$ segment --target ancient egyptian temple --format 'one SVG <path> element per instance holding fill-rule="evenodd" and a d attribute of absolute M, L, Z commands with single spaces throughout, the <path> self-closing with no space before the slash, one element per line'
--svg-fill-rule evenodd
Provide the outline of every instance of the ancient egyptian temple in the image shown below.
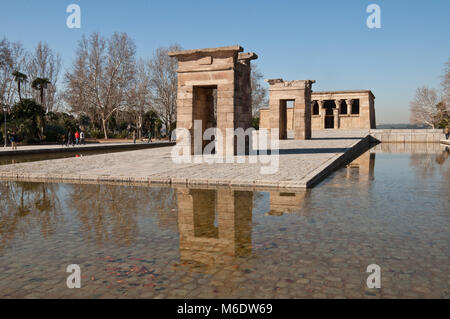
<path fill-rule="evenodd" d="M 350 90 L 348 91 L 311 92 L 310 109 L 312 130 L 329 129 L 376 129 L 374 98 L 373 93 L 369 90 Z M 289 105 L 281 107 L 281 114 L 279 116 L 282 120 L 279 125 L 282 129 L 280 129 L 280 137 L 286 136 L 286 130 L 294 130 L 299 121 L 303 122 L 303 118 L 295 115 L 295 102 Z M 268 109 L 260 109 L 260 128 L 270 128 L 274 119 L 272 114 L 275 112 L 279 113 L 280 110 L 276 102 L 271 101 Z"/>
<path fill-rule="evenodd" d="M 190 141 L 180 142 L 177 135 L 177 143 L 190 143 L 191 154 L 201 154 L 206 146 L 210 141 L 204 140 L 202 144 L 194 144 L 195 133 L 194 129 L 195 121 L 202 124 L 197 130 L 197 134 L 203 136 L 206 129 L 217 127 L 224 135 L 223 145 L 218 146 L 217 152 L 223 155 L 236 153 L 236 140 L 232 137 L 228 139 L 225 135 L 226 130 L 241 128 L 245 130 L 251 126 L 252 115 L 251 110 L 251 81 L 250 76 L 251 68 L 250 61 L 257 58 L 256 53 L 245 53 L 240 45 L 224 47 L 177 51 L 170 52 L 169 56 L 176 57 L 178 61 L 177 122 L 177 128 L 190 130 Z"/>

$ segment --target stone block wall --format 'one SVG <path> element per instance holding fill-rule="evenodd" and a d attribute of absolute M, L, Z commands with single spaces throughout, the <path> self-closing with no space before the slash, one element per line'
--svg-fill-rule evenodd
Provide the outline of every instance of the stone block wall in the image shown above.
<path fill-rule="evenodd" d="M 445 150 L 445 146 L 439 143 L 422 143 L 424 142 L 416 143 L 395 143 L 383 142 L 385 143 L 380 143 L 371 148 L 370 151 L 380 153 L 378 152 L 397 153 L 410 153 L 431 154 L 437 154 Z"/>
<path fill-rule="evenodd" d="M 383 143 L 432 143 L 439 142 L 439 140 L 444 138 L 445 136 L 442 130 L 434 129 L 375 129 L 370 131 L 370 135 L 374 138 Z"/>
<path fill-rule="evenodd" d="M 246 129 L 251 126 L 251 110 L 250 61 L 258 56 L 253 53 L 242 53 L 243 48 L 239 46 L 189 50 L 169 52 L 169 55 L 178 59 L 177 124 L 177 128 L 183 128 L 189 130 L 191 139 L 187 140 L 177 134 L 177 145 L 190 144 L 191 154 L 202 154 L 203 149 L 210 141 L 203 142 L 200 146 L 195 147 L 194 140 L 194 120 L 202 120 L 202 127 L 201 136 L 208 126 L 213 124 L 208 120 L 211 116 L 211 89 L 217 89 L 216 112 L 216 127 L 222 132 L 224 140 L 223 149 L 215 149 L 220 155 L 235 154 L 236 150 L 235 138 L 226 139 L 226 129 L 235 129 L 239 127 Z"/>
<path fill-rule="evenodd" d="M 275 128 L 279 128 L 279 135 L 280 139 L 286 139 L 289 122 L 292 123 L 292 127 L 295 139 L 311 139 L 311 86 L 316 81 L 308 80 L 285 81 L 282 79 L 270 79 L 266 81 L 270 84 L 269 93 L 269 103 L 268 120 L 264 120 L 259 124 L 266 123 L 269 129 Z M 293 109 L 287 108 L 287 101 L 293 101 Z M 288 113 L 292 111 L 292 122 L 288 120 Z M 264 112 L 260 115 L 263 116 Z"/>

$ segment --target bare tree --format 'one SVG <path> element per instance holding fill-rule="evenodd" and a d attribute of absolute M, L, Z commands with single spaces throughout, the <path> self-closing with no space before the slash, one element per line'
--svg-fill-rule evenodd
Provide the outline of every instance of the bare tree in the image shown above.
<path fill-rule="evenodd" d="M 91 121 L 94 121 L 97 111 L 95 107 L 96 103 L 91 87 L 86 85 L 85 81 L 87 81 L 88 77 L 93 75 L 88 75 L 88 60 L 89 42 L 84 36 L 78 46 L 76 59 L 73 63 L 71 71 L 65 74 L 65 83 L 66 89 L 64 95 L 64 99 L 69 106 L 71 111 L 79 115 L 87 115 Z M 105 50 L 103 49 L 104 43 L 98 39 L 96 43 L 96 52 Z M 91 92 L 86 91 L 91 88 Z M 93 79 L 97 79 L 95 75 Z"/>
<path fill-rule="evenodd" d="M 8 104 L 8 94 L 7 94 L 10 82 L 10 73 L 13 69 L 13 60 L 12 62 L 10 43 L 5 39 L 0 40 L 0 102 L 1 106 Z"/>
<path fill-rule="evenodd" d="M 17 85 L 15 81 L 15 77 L 13 75 L 14 71 L 19 71 L 25 69 L 25 63 L 26 53 L 22 45 L 17 42 L 10 42 L 6 39 L 0 40 L 0 104 L 10 107 L 14 104 L 16 99 L 18 96 Z"/>
<path fill-rule="evenodd" d="M 97 33 L 93 33 L 88 40 L 85 36 L 79 43 L 77 53 L 77 57 L 73 65 L 72 71 L 66 74 L 66 80 L 67 90 L 66 99 L 72 109 L 76 113 L 85 113 L 92 116 L 98 115 L 101 120 L 105 139 L 108 139 L 107 130 L 107 122 L 113 113 L 124 108 L 126 100 L 126 93 L 132 84 L 132 80 L 135 73 L 135 45 L 131 38 L 125 33 L 114 33 L 111 38 L 107 40 Z"/>
<path fill-rule="evenodd" d="M 426 124 L 431 126 L 434 130 L 439 111 L 438 104 L 440 101 L 437 91 L 435 89 L 424 86 L 416 89 L 416 94 L 414 100 L 410 102 L 411 120 L 412 123 L 421 124 Z"/>
<path fill-rule="evenodd" d="M 11 64 L 11 60 L 8 41 L 5 38 L 0 41 L 0 67 L 3 67 L 7 65 Z"/>
<path fill-rule="evenodd" d="M 170 135 L 171 125 L 176 119 L 177 78 L 177 59 L 168 56 L 168 51 L 176 51 L 182 49 L 180 45 L 175 44 L 165 48 L 158 48 L 155 52 L 152 58 L 148 63 L 149 69 L 150 84 L 152 99 L 152 103 L 155 110 L 165 126 L 168 134 Z"/>
<path fill-rule="evenodd" d="M 444 74 L 442 78 L 442 83 L 443 97 L 443 101 L 446 105 L 447 109 L 450 108 L 450 57 L 445 64 L 444 69 Z"/>
<path fill-rule="evenodd" d="M 267 97 L 267 89 L 264 85 L 263 78 L 263 74 L 259 70 L 256 65 L 252 65 L 251 74 L 252 101 L 252 116 L 255 117 L 259 116 L 259 111 L 262 107 L 266 106 L 268 102 Z"/>
<path fill-rule="evenodd" d="M 136 72 L 134 77 L 131 82 L 130 88 L 127 92 L 127 110 L 133 117 L 138 134 L 138 138 L 142 138 L 143 118 L 144 113 L 148 111 L 151 107 L 150 92 L 150 80 L 148 76 L 147 68 L 147 64 L 144 60 L 139 60 L 136 65 Z"/>
<path fill-rule="evenodd" d="M 46 89 L 46 99 L 42 103 L 47 112 L 56 110 L 60 107 L 61 99 L 57 90 L 57 86 L 61 69 L 61 59 L 60 55 L 52 51 L 46 43 L 39 42 L 34 51 L 28 58 L 27 72 L 28 78 L 32 81 L 38 78 L 44 78 L 48 79 L 49 83 Z M 40 92 L 33 90 L 31 87 L 29 92 L 35 100 L 39 100 Z"/>

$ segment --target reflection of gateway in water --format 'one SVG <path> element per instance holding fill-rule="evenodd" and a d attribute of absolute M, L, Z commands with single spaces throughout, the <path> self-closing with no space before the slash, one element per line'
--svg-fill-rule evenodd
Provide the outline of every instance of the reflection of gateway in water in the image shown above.
<path fill-rule="evenodd" d="M 249 256 L 251 252 L 251 238 L 253 193 L 248 191 L 220 190 L 206 190 L 182 188 L 177 188 L 178 206 L 178 222 L 180 238 L 180 260 L 183 265 L 189 264 L 201 270 L 207 266 L 216 266 L 220 264 L 232 264 L 235 257 Z"/>
<path fill-rule="evenodd" d="M 375 153 L 366 152 L 346 166 L 346 178 L 349 179 L 353 177 L 357 174 L 359 181 L 366 181 L 373 180 L 374 178 L 375 154 Z"/>
<path fill-rule="evenodd" d="M 280 216 L 286 213 L 301 213 L 301 209 L 305 204 L 310 195 L 310 190 L 306 190 L 304 191 L 295 193 L 291 192 L 270 192 L 270 211 L 265 214 L 267 215 L 276 216 Z"/>
<path fill-rule="evenodd" d="M 182 266 L 186 266 L 191 270 L 202 272 L 206 272 L 212 267 L 228 265 L 234 265 L 237 257 L 245 257 L 251 255 L 251 242 L 253 195 L 253 191 L 242 191 L 226 189 L 199 189 L 177 188 L 178 212 L 178 225 L 180 237 L 180 262 Z M 301 209 L 307 205 L 311 191 L 290 192 L 270 191 L 270 210 L 265 215 L 280 216 L 286 213 L 307 213 Z M 357 169 L 359 180 L 372 180 L 373 176 L 375 154 L 367 152 L 347 166 L 347 176 L 353 176 Z"/>

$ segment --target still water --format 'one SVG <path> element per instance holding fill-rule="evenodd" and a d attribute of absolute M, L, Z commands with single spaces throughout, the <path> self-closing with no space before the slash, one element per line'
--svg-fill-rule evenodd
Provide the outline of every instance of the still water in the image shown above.
<path fill-rule="evenodd" d="M 393 144 L 381 144 L 365 153 L 346 167 L 340 169 L 312 190 L 297 192 L 258 191 L 219 189 L 155 188 L 133 186 L 0 182 L 0 298 L 34 298 L 101 298 L 344 298 L 449 297 L 450 191 L 450 163 L 448 151 L 436 144 L 430 145 L 417 144 L 401 149 Z M 366 283 L 367 277 L 366 268 L 370 263 L 381 266 L 381 289 L 368 289 Z M 81 269 L 81 289 L 67 289 L 68 264 L 78 264 Z"/>

